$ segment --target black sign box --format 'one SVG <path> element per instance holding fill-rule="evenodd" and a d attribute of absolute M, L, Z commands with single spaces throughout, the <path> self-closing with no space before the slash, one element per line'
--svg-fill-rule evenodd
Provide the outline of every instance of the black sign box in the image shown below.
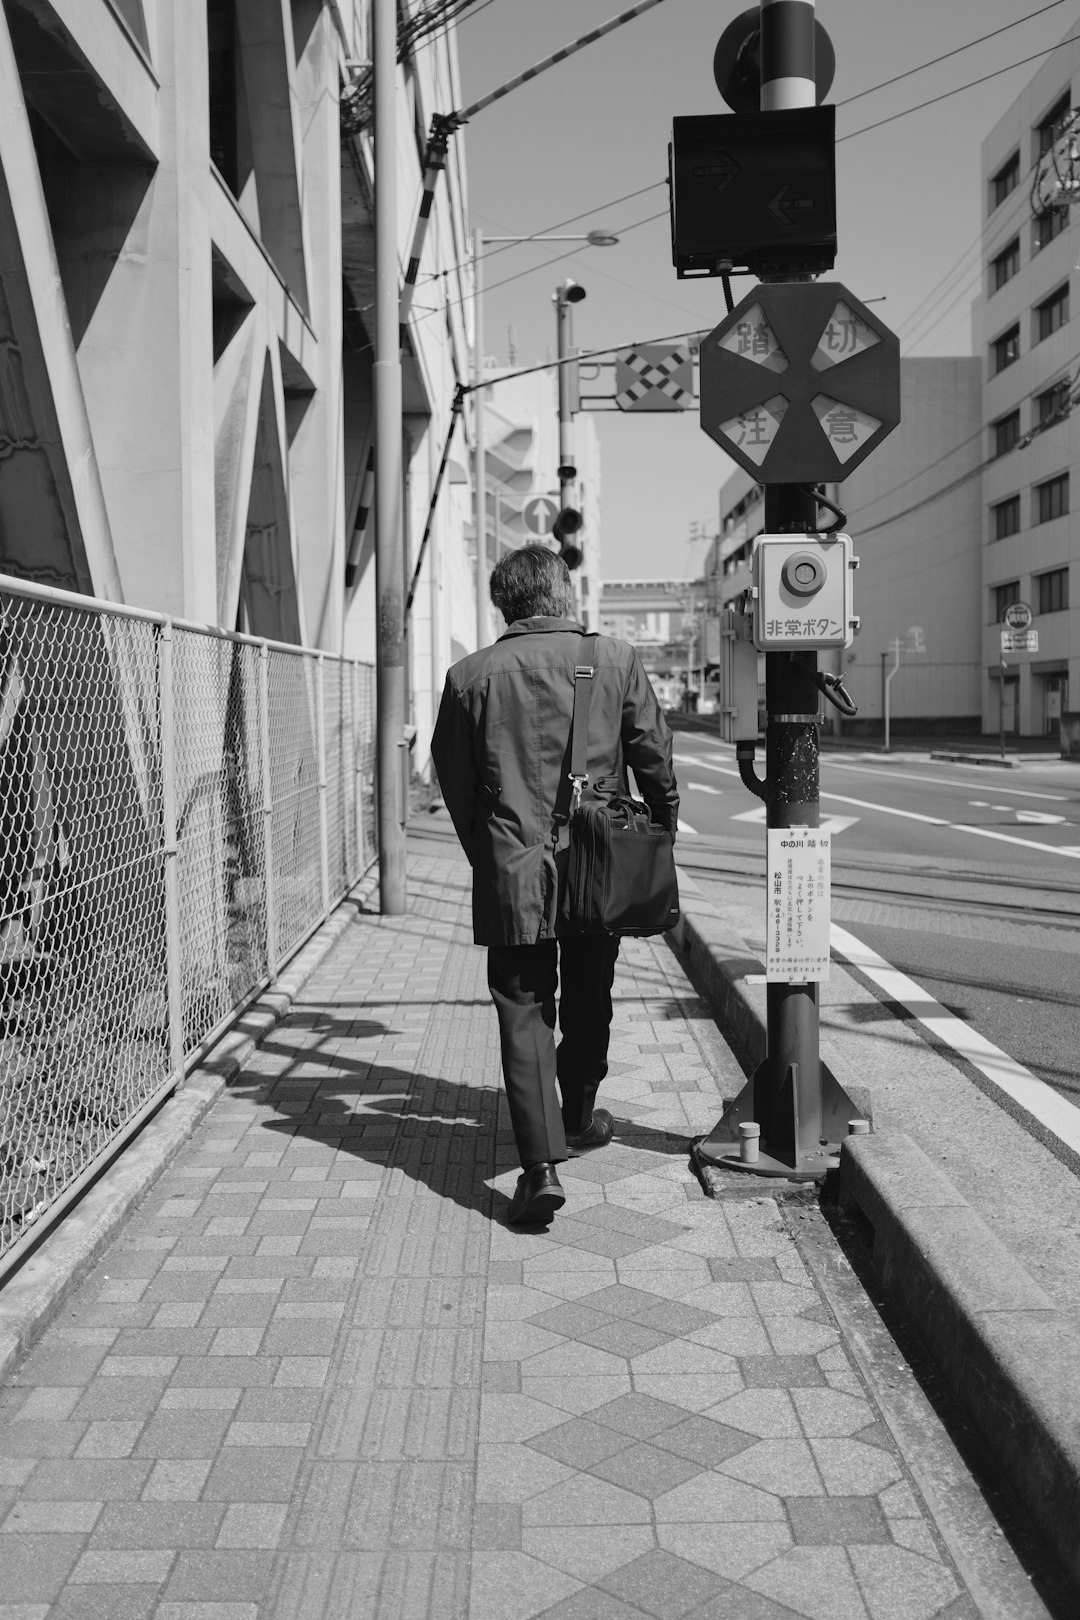
<path fill-rule="evenodd" d="M 674 117 L 668 156 L 673 261 L 679 278 L 746 272 L 759 276 L 805 273 L 818 274 L 831 269 L 836 259 L 835 108 L 831 105 L 777 111 Z"/>

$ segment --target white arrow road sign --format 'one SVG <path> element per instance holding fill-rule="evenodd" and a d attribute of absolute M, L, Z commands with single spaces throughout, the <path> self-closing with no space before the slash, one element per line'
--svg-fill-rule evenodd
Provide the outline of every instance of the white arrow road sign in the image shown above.
<path fill-rule="evenodd" d="M 557 496 L 541 495 L 527 500 L 522 509 L 522 517 L 524 526 L 529 533 L 539 536 L 550 534 L 559 512 L 559 501 Z"/>

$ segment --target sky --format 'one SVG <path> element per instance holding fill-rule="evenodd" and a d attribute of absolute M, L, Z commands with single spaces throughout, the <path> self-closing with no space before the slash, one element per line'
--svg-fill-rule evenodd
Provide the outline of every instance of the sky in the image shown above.
<path fill-rule="evenodd" d="M 746 7 L 737 0 L 666 0 L 477 114 L 457 138 L 465 141 L 470 222 L 489 235 L 578 232 L 604 227 L 621 235 L 614 248 L 538 243 L 490 250 L 483 263 L 485 352 L 521 366 L 551 359 L 555 349 L 554 287 L 568 275 L 586 287 L 587 297 L 573 308 L 574 340 L 583 351 L 708 330 L 724 317 L 720 279 L 678 280 L 672 263 L 665 177 L 672 116 L 729 112 L 712 79 L 712 56 L 721 31 Z M 970 304 L 979 287 L 980 142 L 1056 44 L 1080 25 L 1077 0 L 822 0 L 816 14 L 832 40 L 838 66 L 826 100 L 837 105 L 838 257 L 829 279 L 840 281 L 900 335 L 904 355 L 970 355 Z M 696 410 L 676 413 L 595 412 L 602 456 L 603 577 L 691 578 L 701 573 L 705 546 L 691 532 L 716 533 L 720 488 L 734 466 L 701 430 Z M 627 8 L 629 0 L 476 0 L 456 23 L 464 104 L 468 104 Z M 916 112 L 908 110 L 992 73 L 988 80 Z M 924 65 L 997 29 L 1008 29 L 931 67 Z M 751 279 L 733 280 L 736 302 L 750 290 Z"/>

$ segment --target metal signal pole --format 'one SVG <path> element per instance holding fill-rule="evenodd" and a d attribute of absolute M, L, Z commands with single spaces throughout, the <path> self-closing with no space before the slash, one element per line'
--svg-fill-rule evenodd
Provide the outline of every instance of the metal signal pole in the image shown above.
<path fill-rule="evenodd" d="M 767 1153 L 796 1167 L 809 1153 L 819 1157 L 822 1136 L 818 984 L 811 982 L 767 984 L 767 1072 L 759 1076 L 754 1099 Z M 817 672 L 817 651 L 766 654 L 766 826 L 772 828 L 819 825 L 818 692 L 796 666 Z M 816 105 L 814 0 L 760 0 L 761 108 L 763 112 Z M 767 533 L 812 532 L 816 527 L 816 501 L 798 485 L 765 485 L 765 528 Z"/>
<path fill-rule="evenodd" d="M 695 1163 L 793 1179 L 817 1179 L 830 1167 L 856 1107 L 819 1059 L 819 987 L 816 979 L 769 979 L 766 988 L 766 1056 L 738 1097 L 729 1104 L 712 1134 L 692 1147 Z M 767 830 L 819 827 L 818 662 L 815 649 L 766 652 L 766 776 L 764 782 L 753 776 L 752 755 L 739 757 L 742 780 L 765 800 Z M 814 0 L 761 0 L 759 40 L 761 84 L 760 111 L 765 114 L 817 105 L 816 24 Z M 810 484 L 765 481 L 765 533 L 771 536 L 816 534 L 818 502 Z M 763 275 L 763 282 L 810 281 L 811 275 L 797 271 Z"/>

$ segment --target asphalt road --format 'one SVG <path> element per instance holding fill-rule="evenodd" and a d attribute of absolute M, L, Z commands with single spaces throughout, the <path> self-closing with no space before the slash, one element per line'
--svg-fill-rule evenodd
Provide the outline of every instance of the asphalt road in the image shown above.
<path fill-rule="evenodd" d="M 1015 769 L 932 760 L 927 753 L 864 754 L 824 752 L 821 761 L 821 824 L 832 830 L 832 920 L 1061 1095 L 1080 1107 L 1080 768 L 1069 762 L 1032 760 Z M 674 747 L 682 802 L 681 862 L 709 871 L 764 877 L 765 808 L 740 782 L 733 749 L 698 731 L 678 731 Z"/>

